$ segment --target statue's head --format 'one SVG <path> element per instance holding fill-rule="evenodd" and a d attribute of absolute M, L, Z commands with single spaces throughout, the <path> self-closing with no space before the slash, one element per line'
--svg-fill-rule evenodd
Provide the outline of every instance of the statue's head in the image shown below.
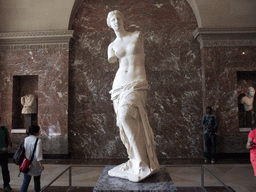
<path fill-rule="evenodd" d="M 255 94 L 255 89 L 253 87 L 249 87 L 248 90 L 248 96 L 253 97 Z"/>
<path fill-rule="evenodd" d="M 112 22 L 110 22 L 112 17 L 115 16 L 119 16 L 122 20 L 123 21 L 124 20 L 124 16 L 123 15 L 120 11 L 116 10 L 109 12 L 107 18 L 107 25 L 111 28 L 112 28 L 111 23 Z"/>

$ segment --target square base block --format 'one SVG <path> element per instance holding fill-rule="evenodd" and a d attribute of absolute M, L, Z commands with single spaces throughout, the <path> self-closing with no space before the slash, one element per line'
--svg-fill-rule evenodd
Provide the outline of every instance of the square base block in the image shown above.
<path fill-rule="evenodd" d="M 115 192 L 113 191 L 123 192 L 127 191 L 132 192 L 148 192 L 150 191 L 155 192 L 153 191 L 162 192 L 160 191 L 169 192 L 177 192 L 177 190 L 173 182 L 170 177 L 170 176 L 165 167 L 161 167 L 161 169 L 157 172 L 149 177 L 137 183 L 135 183 L 125 179 L 114 177 L 109 176 L 108 173 L 109 170 L 115 167 L 116 166 L 106 166 L 101 175 L 93 190 L 95 192 Z"/>

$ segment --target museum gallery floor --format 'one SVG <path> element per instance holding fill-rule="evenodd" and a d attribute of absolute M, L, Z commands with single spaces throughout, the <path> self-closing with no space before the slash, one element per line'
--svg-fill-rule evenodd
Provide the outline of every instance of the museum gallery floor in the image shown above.
<path fill-rule="evenodd" d="M 215 175 L 223 182 L 237 192 L 252 192 L 255 188 L 255 178 L 253 175 L 253 171 L 250 163 L 235 163 L 219 162 L 222 164 L 208 164 L 204 166 L 211 171 Z M 200 187 L 201 177 L 201 172 L 200 167 L 196 167 L 190 166 L 192 164 L 184 164 L 184 165 L 176 167 L 166 165 L 166 168 L 175 186 L 180 191 L 179 189 L 185 189 L 192 186 L 196 187 Z M 86 187 L 90 192 L 96 184 L 105 166 L 101 165 L 88 165 L 85 167 L 76 167 L 72 168 L 72 186 L 77 187 Z M 71 164 L 64 164 L 56 160 L 56 163 L 52 164 L 45 164 L 45 169 L 42 175 L 41 183 L 42 187 L 47 185 Z M 23 180 L 23 176 L 18 177 L 17 165 L 10 163 L 9 167 L 11 178 L 11 185 L 14 192 L 18 192 Z M 52 185 L 53 187 L 60 186 L 68 186 L 68 171 L 56 181 Z M 215 179 L 206 173 L 205 174 L 205 186 L 222 186 Z M 29 192 L 33 192 L 33 181 L 32 181 L 29 188 Z M 2 175 L 0 175 L 0 184 L 2 187 Z M 71 191 L 77 191 L 76 189 Z"/>

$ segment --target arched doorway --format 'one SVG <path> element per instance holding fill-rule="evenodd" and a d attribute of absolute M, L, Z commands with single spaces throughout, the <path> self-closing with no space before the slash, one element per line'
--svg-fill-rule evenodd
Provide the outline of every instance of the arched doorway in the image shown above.
<path fill-rule="evenodd" d="M 79 37 L 73 47 L 70 68 L 70 110 L 69 129 L 70 140 L 69 145 L 72 158 L 126 158 L 126 151 L 119 137 L 119 131 L 115 124 L 115 116 L 109 94 L 118 64 L 108 64 L 107 59 L 107 46 L 114 38 L 114 33 L 106 24 L 107 12 L 118 9 L 125 15 L 125 28 L 129 31 L 139 30 L 143 33 L 145 42 L 146 64 L 147 76 L 150 86 L 148 94 L 147 108 L 151 126 L 155 134 L 156 151 L 159 158 L 181 157 L 179 158 L 201 157 L 203 148 L 201 128 L 200 124 L 202 111 L 202 91 L 200 53 L 199 43 L 194 40 L 192 33 L 197 27 L 196 19 L 192 10 L 186 0 L 176 1 L 162 1 L 161 5 L 158 1 L 135 1 L 131 4 L 124 1 L 113 2 L 109 1 L 92 2 L 88 0 L 84 0 L 80 5 L 71 24 L 72 28 Z"/>

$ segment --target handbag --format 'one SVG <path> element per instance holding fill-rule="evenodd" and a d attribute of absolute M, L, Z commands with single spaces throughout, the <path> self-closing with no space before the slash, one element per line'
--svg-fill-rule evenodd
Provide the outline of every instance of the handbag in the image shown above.
<path fill-rule="evenodd" d="M 23 160 L 19 167 L 19 173 L 18 178 L 21 172 L 26 173 L 28 173 L 30 168 L 30 164 L 32 163 L 34 156 L 34 152 L 35 154 L 36 147 L 38 140 L 38 138 L 37 138 L 35 143 L 33 152 L 31 158 L 32 159 L 28 159 L 24 156 Z"/>
<path fill-rule="evenodd" d="M 22 162 L 25 156 L 25 155 L 24 140 L 20 145 L 16 152 L 14 153 L 13 157 L 13 161 L 16 165 L 20 165 Z"/>

